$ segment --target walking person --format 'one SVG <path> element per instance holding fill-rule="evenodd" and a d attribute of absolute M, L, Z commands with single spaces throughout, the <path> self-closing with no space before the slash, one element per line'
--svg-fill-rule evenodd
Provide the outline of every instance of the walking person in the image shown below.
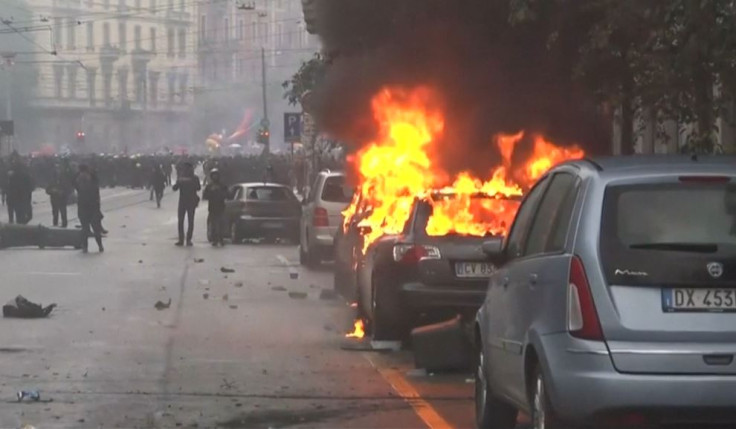
<path fill-rule="evenodd" d="M 14 153 L 11 157 L 11 160 L 7 178 L 6 201 L 8 213 L 9 223 L 27 224 L 31 219 L 32 215 L 31 210 L 31 199 L 34 186 L 32 177 L 18 154 Z"/>
<path fill-rule="evenodd" d="M 59 226 L 59 218 L 61 218 L 61 228 L 67 228 L 67 206 L 72 187 L 68 177 L 62 169 L 62 165 L 57 165 L 54 171 L 54 175 L 49 185 L 46 189 L 46 193 L 49 195 L 52 208 L 52 212 L 53 226 Z"/>
<path fill-rule="evenodd" d="M 211 234 L 208 234 L 210 241 L 213 246 L 224 246 L 225 212 L 225 202 L 228 196 L 228 187 L 221 182 L 221 174 L 217 168 L 210 171 L 210 182 L 205 188 L 203 192 L 203 199 L 208 201 L 208 224 Z"/>
<path fill-rule="evenodd" d="M 157 207 L 160 208 L 163 195 L 166 184 L 166 176 L 162 165 L 158 165 L 154 167 L 151 176 L 149 185 L 153 194 L 154 194 L 156 199 Z"/>
<path fill-rule="evenodd" d="M 173 190 L 179 192 L 178 216 L 178 237 L 177 246 L 184 246 L 184 219 L 187 218 L 188 223 L 188 227 L 186 235 L 186 246 L 193 246 L 192 239 L 194 228 L 194 214 L 199 201 L 198 193 L 201 189 L 201 184 L 199 179 L 194 173 L 194 168 L 191 163 L 185 162 L 181 168 L 181 172 L 177 177 L 177 181 L 173 186 Z"/>
<path fill-rule="evenodd" d="M 80 165 L 78 174 L 75 181 L 75 185 L 78 197 L 77 206 L 79 220 L 82 226 L 82 249 L 83 253 L 88 253 L 88 239 L 90 235 L 94 236 L 100 253 L 104 252 L 102 240 L 102 229 L 101 224 L 102 216 L 100 202 L 100 196 L 99 183 L 94 176 L 87 165 Z"/>

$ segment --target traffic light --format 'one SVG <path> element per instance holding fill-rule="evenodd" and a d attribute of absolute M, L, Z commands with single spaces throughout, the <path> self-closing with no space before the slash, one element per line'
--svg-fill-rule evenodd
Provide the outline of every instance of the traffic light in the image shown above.
<path fill-rule="evenodd" d="M 268 128 L 263 127 L 259 129 L 257 138 L 257 142 L 261 144 L 268 145 L 270 140 L 270 132 Z"/>
<path fill-rule="evenodd" d="M 85 133 L 82 131 L 78 131 L 76 134 L 76 138 L 77 142 L 82 143 L 85 141 Z"/>

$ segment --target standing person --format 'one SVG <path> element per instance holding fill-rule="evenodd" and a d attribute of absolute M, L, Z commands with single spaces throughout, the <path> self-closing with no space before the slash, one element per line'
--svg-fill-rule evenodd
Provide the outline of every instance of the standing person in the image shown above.
<path fill-rule="evenodd" d="M 54 175 L 49 185 L 46 189 L 46 192 L 50 197 L 52 209 L 53 222 L 53 226 L 59 226 L 59 217 L 61 217 L 61 228 L 67 228 L 67 206 L 72 186 L 68 179 L 68 177 L 63 170 L 61 165 L 57 165 L 54 171 Z"/>
<path fill-rule="evenodd" d="M 23 163 L 18 154 L 14 153 L 11 157 L 10 167 L 8 171 L 7 181 L 6 198 L 7 207 L 8 211 L 9 223 L 27 224 L 31 219 L 31 199 L 34 186 L 33 181 L 27 168 Z"/>
<path fill-rule="evenodd" d="M 77 206 L 78 210 L 78 217 L 82 226 L 83 239 L 82 246 L 83 253 L 87 253 L 88 249 L 88 238 L 92 232 L 98 245 L 99 252 L 104 252 L 104 248 L 102 242 L 101 222 L 102 218 L 100 202 L 100 196 L 99 183 L 94 176 L 87 165 L 80 165 L 78 174 L 75 181 L 78 198 Z"/>
<path fill-rule="evenodd" d="M 200 180 L 194 173 L 194 167 L 190 162 L 184 162 L 181 167 L 181 172 L 177 177 L 177 181 L 173 186 L 173 191 L 179 191 L 178 218 L 178 234 L 179 238 L 175 245 L 180 246 L 184 245 L 184 218 L 187 217 L 188 223 L 188 227 L 186 237 L 186 246 L 193 246 L 192 239 L 194 227 L 194 214 L 199 201 L 198 193 L 201 188 Z"/>
<path fill-rule="evenodd" d="M 225 202 L 228 196 L 228 189 L 226 185 L 221 182 L 221 174 L 216 167 L 210 173 L 210 182 L 205 188 L 203 192 L 203 199 L 208 200 L 208 226 L 211 232 L 210 242 L 214 246 L 224 246 L 225 210 Z"/>
<path fill-rule="evenodd" d="M 150 181 L 149 185 L 150 185 L 153 193 L 155 193 L 156 201 L 158 209 L 161 207 L 161 202 L 166 184 L 166 175 L 164 169 L 162 165 L 155 166 L 151 175 Z"/>

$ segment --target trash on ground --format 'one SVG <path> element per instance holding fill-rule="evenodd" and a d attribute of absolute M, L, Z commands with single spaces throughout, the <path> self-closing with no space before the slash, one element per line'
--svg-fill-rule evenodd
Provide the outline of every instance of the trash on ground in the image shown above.
<path fill-rule="evenodd" d="M 9 318 L 40 318 L 47 317 L 57 305 L 53 303 L 45 307 L 29 301 L 21 295 L 19 295 L 13 300 L 12 300 L 3 306 L 3 316 Z"/>
<path fill-rule="evenodd" d="M 194 261 L 196 263 L 203 263 L 205 260 L 202 258 L 195 258 Z"/>
<path fill-rule="evenodd" d="M 223 273 L 233 273 L 236 271 L 233 269 L 225 267 L 221 267 L 220 270 Z"/>
<path fill-rule="evenodd" d="M 299 273 L 297 272 L 290 272 L 290 278 L 294 280 L 295 280 L 299 278 Z"/>
<path fill-rule="evenodd" d="M 141 264 L 144 262 L 142 260 L 138 260 L 138 263 Z"/>
<path fill-rule="evenodd" d="M 203 296 L 203 297 L 206 301 L 209 297 L 209 294 L 208 293 L 204 293 Z"/>
<path fill-rule="evenodd" d="M 155 303 L 154 308 L 158 309 L 156 310 L 161 310 L 170 308 L 172 301 L 170 297 L 167 303 L 164 303 L 161 301 L 160 300 Z"/>
<path fill-rule="evenodd" d="M 281 286 L 276 286 L 272 287 L 272 290 L 277 291 L 286 291 L 287 289 L 285 287 Z"/>
<path fill-rule="evenodd" d="M 243 282 L 235 282 L 234 285 L 236 287 L 243 287 L 244 283 L 243 285 Z"/>
<path fill-rule="evenodd" d="M 330 289 L 322 289 L 319 298 L 322 300 L 334 300 L 338 298 L 338 295 L 334 290 Z"/>
<path fill-rule="evenodd" d="M 229 295 L 228 294 L 224 294 L 222 297 L 223 302 L 224 301 L 228 301 L 229 297 Z"/>
<path fill-rule="evenodd" d="M 288 295 L 290 298 L 295 299 L 303 299 L 307 298 L 307 293 L 303 292 L 289 292 Z"/>
<path fill-rule="evenodd" d="M 26 399 L 34 401 L 38 401 L 42 398 L 40 398 L 40 394 L 38 391 L 34 390 L 22 390 L 17 392 L 17 398 L 19 402 L 24 400 L 25 399 Z"/>
<path fill-rule="evenodd" d="M 238 307 L 238 305 L 230 305 L 229 308 L 232 309 L 237 309 Z"/>

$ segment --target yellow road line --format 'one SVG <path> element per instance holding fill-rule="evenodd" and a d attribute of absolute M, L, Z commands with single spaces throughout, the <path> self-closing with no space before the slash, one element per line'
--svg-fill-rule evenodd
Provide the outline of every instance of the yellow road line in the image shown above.
<path fill-rule="evenodd" d="M 369 354 L 365 353 L 363 355 L 369 362 L 379 373 L 405 401 L 409 403 L 419 418 L 431 429 L 451 429 L 454 427 L 444 419 L 428 402 L 424 400 L 413 386 L 406 380 L 401 372 L 397 370 L 389 368 L 383 368 L 376 364 L 376 363 Z"/>

